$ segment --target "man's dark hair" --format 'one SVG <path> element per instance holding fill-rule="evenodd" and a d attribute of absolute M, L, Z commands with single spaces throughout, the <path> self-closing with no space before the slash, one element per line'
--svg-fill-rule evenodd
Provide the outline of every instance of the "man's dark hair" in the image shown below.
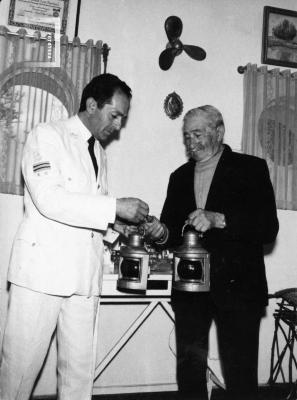
<path fill-rule="evenodd" d="M 112 96 L 113 98 L 114 93 L 118 91 L 124 94 L 130 99 L 132 96 L 130 87 L 123 81 L 116 76 L 112 74 L 103 74 L 95 77 L 89 82 L 83 90 L 80 105 L 79 112 L 86 111 L 86 100 L 91 97 L 96 101 L 99 109 L 101 109 L 105 104 L 110 103 Z"/>

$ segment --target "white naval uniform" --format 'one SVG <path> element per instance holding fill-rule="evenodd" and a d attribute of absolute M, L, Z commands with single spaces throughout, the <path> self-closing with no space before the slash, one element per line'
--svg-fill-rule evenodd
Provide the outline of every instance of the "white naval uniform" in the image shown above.
<path fill-rule="evenodd" d="M 57 324 L 57 332 L 59 352 L 58 359 L 58 400 L 86 400 L 91 398 L 93 371 L 92 350 L 94 318 L 97 301 L 102 281 L 103 265 L 103 237 L 110 223 L 114 223 L 116 210 L 116 199 L 107 195 L 106 164 L 105 152 L 97 140 L 95 144 L 95 153 L 99 169 L 97 180 L 88 150 L 88 139 L 92 136 L 77 115 L 69 119 L 49 124 L 40 124 L 28 135 L 23 154 L 22 170 L 25 182 L 25 193 L 24 197 L 25 209 L 24 217 L 14 240 L 8 275 L 8 279 L 12 284 L 9 310 L 3 345 L 3 354 L 0 372 L 0 400 L 27 400 L 48 348 L 50 338 Z"/>

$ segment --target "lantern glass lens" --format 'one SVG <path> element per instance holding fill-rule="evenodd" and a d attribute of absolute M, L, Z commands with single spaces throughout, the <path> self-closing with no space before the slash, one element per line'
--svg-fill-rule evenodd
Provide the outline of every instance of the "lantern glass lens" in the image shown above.
<path fill-rule="evenodd" d="M 136 280 L 140 279 L 140 260 L 136 258 L 124 258 L 121 264 L 120 269 L 122 276 L 123 279 L 129 279 Z"/>
<path fill-rule="evenodd" d="M 203 260 L 195 260 L 181 259 L 178 264 L 177 268 L 177 272 L 180 279 L 183 280 L 195 280 L 200 281 L 203 277 Z"/>

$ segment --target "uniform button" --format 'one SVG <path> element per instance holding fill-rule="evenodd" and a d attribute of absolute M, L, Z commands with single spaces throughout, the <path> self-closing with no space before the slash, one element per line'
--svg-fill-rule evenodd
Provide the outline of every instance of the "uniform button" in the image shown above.
<path fill-rule="evenodd" d="M 94 237 L 94 233 L 92 231 L 91 235 L 92 239 Z"/>
<path fill-rule="evenodd" d="M 34 242 L 33 241 L 32 246 L 35 246 L 37 244 Z"/>

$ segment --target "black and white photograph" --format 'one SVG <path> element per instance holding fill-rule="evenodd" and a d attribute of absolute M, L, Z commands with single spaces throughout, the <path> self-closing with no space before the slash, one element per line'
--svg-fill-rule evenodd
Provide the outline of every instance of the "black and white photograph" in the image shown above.
<path fill-rule="evenodd" d="M 129 0 L 0 0 L 0 400 L 297 400 L 297 18 L 297 0 Z"/>

